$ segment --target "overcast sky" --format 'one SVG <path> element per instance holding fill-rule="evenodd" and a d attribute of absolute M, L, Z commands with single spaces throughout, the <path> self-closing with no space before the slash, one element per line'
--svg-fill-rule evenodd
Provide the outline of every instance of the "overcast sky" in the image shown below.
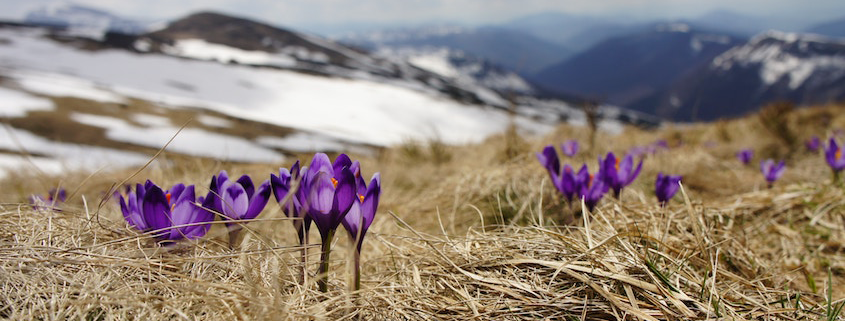
<path fill-rule="evenodd" d="M 609 0 L 77 0 L 72 2 L 104 9 L 123 16 L 166 19 L 176 18 L 196 11 L 210 9 L 253 18 L 276 25 L 312 29 L 316 26 L 356 23 L 409 24 L 432 22 L 454 22 L 470 24 L 482 24 L 502 22 L 529 14 L 547 11 L 554 11 L 578 14 L 628 16 L 641 19 L 660 18 L 684 18 L 693 17 L 718 8 L 761 17 L 776 18 L 806 24 L 845 16 L 845 0 Z M 45 0 L 0 0 L 0 19 L 21 19 L 28 10 L 57 1 Z"/>

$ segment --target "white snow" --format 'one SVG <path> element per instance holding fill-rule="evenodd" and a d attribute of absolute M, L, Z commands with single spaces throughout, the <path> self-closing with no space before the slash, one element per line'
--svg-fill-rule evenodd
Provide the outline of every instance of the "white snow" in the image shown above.
<path fill-rule="evenodd" d="M 4 87 L 0 87 L 0 117 L 24 117 L 28 111 L 51 110 L 54 108 L 52 101 L 44 98 L 37 97 L 21 91 L 9 89 Z"/>
<path fill-rule="evenodd" d="M 338 141 L 327 138 L 323 136 L 303 132 L 299 132 L 282 137 L 277 137 L 265 136 L 257 138 L 256 142 L 265 146 L 278 148 L 298 152 L 315 152 L 319 151 L 326 152 L 346 151 L 346 145 Z"/>
<path fill-rule="evenodd" d="M 296 59 L 284 54 L 277 54 L 261 51 L 250 51 L 218 44 L 210 43 L 202 39 L 179 39 L 174 45 L 163 48 L 163 51 L 171 55 L 191 58 L 203 60 L 214 60 L 224 63 L 228 63 L 232 61 L 242 64 L 252 64 L 269 65 L 285 67 L 291 67 L 296 65 Z"/>
<path fill-rule="evenodd" d="M 200 115 L 194 119 L 205 126 L 223 128 L 231 127 L 233 125 L 231 121 L 226 119 L 221 118 L 208 115 Z"/>
<path fill-rule="evenodd" d="M 157 55 L 133 53 L 119 50 L 81 51 L 15 29 L 2 29 L 0 37 L 14 38 L 13 44 L 0 46 L 0 69 L 12 69 L 11 79 L 26 83 L 33 71 L 75 78 L 76 90 L 107 90 L 119 95 L 144 99 L 159 104 L 205 108 L 240 118 L 306 130 L 346 141 L 356 141 L 379 145 L 399 144 L 408 140 L 428 140 L 437 137 L 448 143 L 476 142 L 506 129 L 508 117 L 504 111 L 478 106 L 461 104 L 443 96 L 385 82 L 323 77 L 282 70 L 255 68 Z M 175 132 L 155 128 L 142 135 L 160 146 Z M 192 128 L 183 136 L 205 135 Z M 196 47 L 186 46 L 191 50 L 209 47 L 195 42 Z M 227 137 L 218 137 L 222 141 L 231 141 Z"/>
<path fill-rule="evenodd" d="M 169 118 L 161 116 L 148 114 L 135 114 L 130 118 L 136 122 L 147 127 L 162 127 L 171 126 L 171 122 Z"/>
<path fill-rule="evenodd" d="M 828 55 L 808 54 L 799 56 L 785 48 L 797 42 L 800 51 L 806 50 L 811 42 L 825 41 L 829 43 L 829 39 L 813 35 L 769 31 L 755 37 L 747 44 L 731 49 L 713 59 L 712 67 L 728 70 L 735 64 L 746 66 L 750 64 L 760 64 L 760 78 L 766 85 L 772 85 L 787 76 L 790 89 L 798 89 L 814 72 L 822 70 L 845 69 L 845 55 Z"/>
<path fill-rule="evenodd" d="M 101 102 L 118 103 L 125 103 L 125 98 L 106 89 L 90 80 L 80 78 L 61 74 L 28 70 L 24 71 L 16 71 L 9 72 L 9 76 L 16 79 L 19 84 L 26 90 L 44 95 L 52 96 L 67 97 L 74 97 L 92 100 Z"/>
<path fill-rule="evenodd" d="M 91 171 L 117 167 L 136 166 L 146 163 L 151 157 L 139 153 L 122 151 L 106 148 L 55 142 L 23 130 L 7 127 L 0 131 L 0 149 L 15 151 L 21 151 L 33 154 L 40 154 L 48 157 L 34 157 L 34 164 L 39 170 L 52 174 L 58 174 L 65 170 L 82 170 Z M 4 169 L 8 171 L 18 169 L 31 169 L 32 164 L 23 156 L 6 154 L 2 158 L 0 172 L 1 177 Z"/>
<path fill-rule="evenodd" d="M 111 140 L 155 148 L 164 147 L 170 139 L 176 136 L 166 150 L 189 155 L 241 162 L 276 163 L 285 160 L 282 155 L 270 149 L 265 148 L 251 141 L 241 138 L 210 132 L 195 128 L 185 128 L 177 134 L 180 128 L 169 126 L 160 126 L 145 128 L 133 126 L 124 120 L 107 116 L 77 113 L 73 113 L 70 118 L 80 123 L 103 128 L 107 130 L 106 137 Z"/>
<path fill-rule="evenodd" d="M 408 58 L 409 63 L 417 67 L 440 75 L 447 78 L 454 78 L 460 75 L 458 72 L 448 60 L 447 53 L 440 53 L 436 52 L 428 55 L 416 55 Z"/>

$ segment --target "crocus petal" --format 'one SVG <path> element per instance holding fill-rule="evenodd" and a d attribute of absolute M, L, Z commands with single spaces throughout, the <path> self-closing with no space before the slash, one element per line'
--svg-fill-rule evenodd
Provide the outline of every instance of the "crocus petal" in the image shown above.
<path fill-rule="evenodd" d="M 249 197 L 250 197 L 254 194 L 255 190 L 255 188 L 251 179 L 248 175 L 242 175 L 237 181 L 243 188 L 248 196 Z"/>
<path fill-rule="evenodd" d="M 325 235 L 331 229 L 332 223 L 332 218 L 330 215 L 333 206 L 335 195 L 335 190 L 334 185 L 331 180 L 331 174 L 324 172 L 318 172 L 313 178 L 309 188 L 308 197 L 308 212 L 310 217 L 314 222 L 320 231 L 321 235 Z"/>
<path fill-rule="evenodd" d="M 266 179 L 259 187 L 252 196 L 249 201 L 249 206 L 245 213 L 243 219 L 253 219 L 259 215 L 266 205 L 270 197 L 271 190 L 270 185 L 270 181 Z"/>
<path fill-rule="evenodd" d="M 180 196 L 174 203 L 172 212 L 171 213 L 172 226 L 179 226 L 192 223 L 196 215 L 196 205 L 194 204 L 195 198 L 194 186 L 190 185 L 182 189 Z M 171 230 L 169 234 L 166 238 L 170 240 L 178 240 L 183 238 L 185 227 L 179 227 Z"/>
<path fill-rule="evenodd" d="M 348 155 L 344 154 L 340 154 L 335 160 L 332 166 L 333 170 L 332 172 L 334 177 L 336 177 L 340 176 L 340 171 L 345 167 L 347 168 L 351 168 L 352 164 L 352 162 Z"/>
<path fill-rule="evenodd" d="M 187 187 L 183 184 L 179 183 L 179 184 L 174 185 L 170 190 L 166 191 L 166 194 L 170 194 L 170 201 L 173 202 L 177 200 L 185 189 Z"/>
<path fill-rule="evenodd" d="M 559 176 L 561 168 L 559 159 L 553 145 L 549 145 L 544 148 L 542 152 L 536 154 L 537 158 L 543 167 L 544 166 L 546 168 L 552 178 L 553 182 L 557 176 Z"/>
<path fill-rule="evenodd" d="M 290 186 L 290 175 L 287 169 L 281 168 L 279 176 L 271 174 L 270 182 L 272 191 L 277 202 L 281 203 L 285 198 L 289 192 Z"/>
<path fill-rule="evenodd" d="M 315 176 L 319 172 L 324 172 L 328 174 L 333 176 L 334 171 L 333 170 L 332 164 L 329 158 L 326 154 L 322 153 L 316 153 L 310 164 L 308 168 L 308 176 L 311 177 Z"/>
<path fill-rule="evenodd" d="M 636 169 L 634 169 L 633 173 L 630 174 L 627 181 L 626 181 L 625 185 L 628 185 L 634 181 L 638 176 L 641 171 L 643 163 L 643 160 L 641 159 Z"/>
<path fill-rule="evenodd" d="M 242 219 L 248 208 L 249 204 L 249 199 L 246 192 L 240 184 L 227 181 L 224 185 L 222 198 L 223 202 L 223 212 L 229 219 L 236 220 Z"/>
<path fill-rule="evenodd" d="M 344 167 L 340 172 L 340 176 L 335 178 L 337 181 L 337 185 L 335 193 L 335 198 L 332 209 L 336 217 L 333 218 L 338 224 L 346 214 L 354 201 L 357 197 L 354 174 L 350 171 L 348 167 Z"/>
<path fill-rule="evenodd" d="M 364 218 L 361 212 L 361 203 L 356 200 L 350 208 L 347 214 L 344 218 L 341 223 L 347 231 L 350 237 L 350 238 L 354 239 L 358 238 L 358 233 L 362 230 L 360 228 L 363 224 Z M 363 235 L 361 235 L 361 239 L 363 239 Z"/>
<path fill-rule="evenodd" d="M 156 230 L 164 229 L 171 226 L 170 210 L 168 202 L 163 191 L 158 186 L 152 185 L 147 190 L 144 197 L 142 211 L 143 218 L 147 222 L 149 229 Z"/>

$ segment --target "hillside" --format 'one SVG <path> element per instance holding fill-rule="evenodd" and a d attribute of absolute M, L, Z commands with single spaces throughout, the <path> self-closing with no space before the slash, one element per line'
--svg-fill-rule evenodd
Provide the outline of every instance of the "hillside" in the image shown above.
<path fill-rule="evenodd" d="M 654 93 L 676 81 L 680 76 L 702 64 L 708 63 L 711 59 L 739 43 L 740 40 L 727 34 L 699 30 L 682 23 L 654 25 L 650 30 L 608 39 L 572 57 L 538 72 L 532 79 L 540 86 L 550 90 L 595 98 L 613 104 L 623 106 Z"/>
<path fill-rule="evenodd" d="M 0 183 L 0 243 L 3 305 L 0 316 L 11 319 L 57 318 L 118 319 L 325 319 L 412 320 L 523 319 L 758 320 L 842 319 L 825 313 L 842 302 L 845 291 L 845 231 L 842 227 L 844 188 L 831 182 L 831 172 L 822 156 L 778 139 L 789 135 L 799 142 L 815 134 L 825 138 L 845 127 L 844 105 L 791 110 L 772 108 L 764 114 L 711 124 L 671 125 L 650 132 L 628 127 L 622 135 L 598 132 L 593 145 L 586 127 L 563 125 L 541 138 L 511 135 L 494 136 L 477 144 L 459 146 L 406 144 L 371 155 L 351 154 L 361 162 L 362 177 L 381 172 L 382 196 L 377 216 L 364 242 L 362 291 L 349 292 L 347 238 L 339 235 L 332 254 L 329 293 L 318 292 L 313 282 L 299 285 L 297 276 L 300 266 L 294 230 L 273 200 L 257 220 L 247 224 L 242 248 L 229 250 L 224 224 L 216 224 L 204 239 L 163 248 L 126 225 L 116 201 L 102 199 L 110 188 L 151 179 L 167 186 L 179 182 L 197 185 L 203 194 L 211 176 L 224 169 L 235 175 L 247 173 L 260 180 L 299 159 L 307 163 L 313 154 L 300 154 L 282 162 L 247 165 L 196 159 L 175 159 L 139 170 L 43 175 L 33 170 L 22 170 Z M 582 152 L 562 162 L 595 169 L 595 158 L 609 151 L 621 153 L 665 139 L 667 147 L 646 155 L 642 172 L 617 201 L 608 195 L 592 213 L 572 216 L 534 154 L 547 145 L 571 139 L 582 142 Z M 682 175 L 683 190 L 662 209 L 653 197 L 654 178 L 658 172 Z M 58 185 L 69 191 L 60 211 L 33 210 L 24 203 L 31 193 L 41 194 Z M 786 173 L 769 190 L 756 164 L 764 158 L 787 159 Z M 733 155 L 742 148 L 753 148 L 756 154 L 751 166 L 743 166 Z M 307 268 L 313 281 L 318 249 L 313 248 Z"/>

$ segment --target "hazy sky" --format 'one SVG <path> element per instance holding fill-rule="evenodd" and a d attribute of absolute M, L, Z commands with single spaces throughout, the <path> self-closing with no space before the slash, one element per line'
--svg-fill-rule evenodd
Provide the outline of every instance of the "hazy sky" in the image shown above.
<path fill-rule="evenodd" d="M 678 18 L 693 17 L 718 8 L 761 17 L 778 18 L 798 23 L 811 23 L 845 16 L 845 0 L 603 0 L 77 0 L 72 2 L 108 10 L 123 16 L 168 19 L 175 18 L 198 10 L 211 9 L 254 18 L 276 25 L 308 29 L 316 26 L 362 22 L 391 24 L 402 23 L 423 23 L 432 21 L 480 24 L 501 22 L 529 14 L 546 11 L 555 11 L 580 14 L 603 15 L 622 15 L 638 18 Z M 0 0 L 0 19 L 20 19 L 30 9 L 57 1 L 45 0 Z"/>

